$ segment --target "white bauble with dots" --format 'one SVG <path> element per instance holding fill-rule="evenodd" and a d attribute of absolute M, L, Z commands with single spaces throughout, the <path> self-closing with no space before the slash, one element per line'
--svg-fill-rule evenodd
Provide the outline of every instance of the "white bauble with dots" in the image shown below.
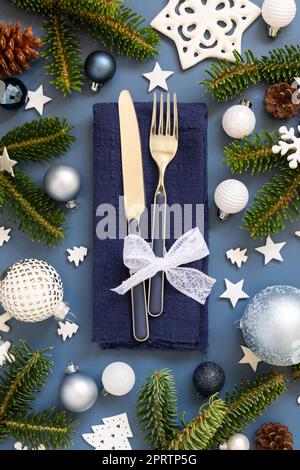
<path fill-rule="evenodd" d="M 240 139 L 251 134 L 254 130 L 256 125 L 256 118 L 254 113 L 251 108 L 251 103 L 247 100 L 243 100 L 239 105 L 235 105 L 231 107 L 224 113 L 222 121 L 223 128 L 227 135 L 235 139 Z"/>

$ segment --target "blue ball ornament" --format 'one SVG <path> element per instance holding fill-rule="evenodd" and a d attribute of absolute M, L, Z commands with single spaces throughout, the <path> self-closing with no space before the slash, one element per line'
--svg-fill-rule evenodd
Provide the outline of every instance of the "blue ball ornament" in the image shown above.
<path fill-rule="evenodd" d="M 193 382 L 198 392 L 201 396 L 206 397 L 210 396 L 220 391 L 224 385 L 225 381 L 225 374 L 222 368 L 217 364 L 213 362 L 204 362 L 197 366 L 193 374 Z"/>
<path fill-rule="evenodd" d="M 261 291 L 251 300 L 247 306 L 240 322 L 240 326 L 247 346 L 263 361 L 268 364 L 278 366 L 288 366 L 300 363 L 300 289 L 291 286 L 277 285 L 265 289 Z"/>
<path fill-rule="evenodd" d="M 92 81 L 91 88 L 95 92 L 101 89 L 104 83 L 108 81 L 114 76 L 116 69 L 116 62 L 113 56 L 109 53 L 105 51 L 95 51 L 86 58 L 84 66 L 85 72 L 87 77 Z"/>

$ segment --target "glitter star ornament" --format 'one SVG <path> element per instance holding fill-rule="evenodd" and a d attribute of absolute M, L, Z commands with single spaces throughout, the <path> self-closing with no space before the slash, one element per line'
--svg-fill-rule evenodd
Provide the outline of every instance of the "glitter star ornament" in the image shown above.
<path fill-rule="evenodd" d="M 225 279 L 226 290 L 225 290 L 223 294 L 221 294 L 220 298 L 225 299 L 229 299 L 231 303 L 233 308 L 235 308 L 239 300 L 249 298 L 248 294 L 246 294 L 243 290 L 243 288 L 244 280 L 242 280 L 237 283 L 233 283 L 227 279 Z"/>
<path fill-rule="evenodd" d="M 149 80 L 149 87 L 148 92 L 150 92 L 156 88 L 159 87 L 166 91 L 168 90 L 168 86 L 166 80 L 175 72 L 171 71 L 166 71 L 162 70 L 158 62 L 156 62 L 155 66 L 152 72 L 143 74 L 144 77 Z"/>
<path fill-rule="evenodd" d="M 257 370 L 258 364 L 263 361 L 260 358 L 254 354 L 250 349 L 244 346 L 241 346 L 242 350 L 243 350 L 244 356 L 239 362 L 239 364 L 249 364 L 255 373 Z"/>
<path fill-rule="evenodd" d="M 0 155 L 0 172 L 4 172 L 4 171 L 8 173 L 12 176 L 14 177 L 14 173 L 13 168 L 17 163 L 17 161 L 10 159 L 8 152 L 6 147 L 4 147 L 2 155 Z"/>
<path fill-rule="evenodd" d="M 25 109 L 26 110 L 34 108 L 40 115 L 41 116 L 43 115 L 44 105 L 50 101 L 52 100 L 52 98 L 45 96 L 43 92 L 43 85 L 40 85 L 36 91 L 28 91 L 28 100 Z"/>
<path fill-rule="evenodd" d="M 242 36 L 245 31 L 261 14 L 261 9 L 252 2 L 247 0 L 208 0 L 205 2 L 198 0 L 188 0 L 184 1 L 174 0 L 169 0 L 167 6 L 151 21 L 151 26 L 174 41 L 177 48 L 182 68 L 187 69 L 208 58 L 215 58 L 227 60 L 231 62 L 235 62 L 234 50 L 241 52 L 241 48 Z"/>

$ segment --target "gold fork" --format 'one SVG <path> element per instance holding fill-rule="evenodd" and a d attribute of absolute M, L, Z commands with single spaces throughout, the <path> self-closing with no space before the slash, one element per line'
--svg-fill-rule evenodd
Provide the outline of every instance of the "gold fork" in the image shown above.
<path fill-rule="evenodd" d="M 150 135 L 150 152 L 157 165 L 159 172 L 159 180 L 154 199 L 154 209 L 152 231 L 152 248 L 156 256 L 163 257 L 165 250 L 166 220 L 166 214 L 167 196 L 164 183 L 165 174 L 167 167 L 176 154 L 178 147 L 178 122 L 177 99 L 175 92 L 173 98 L 173 124 L 171 132 L 171 113 L 170 94 L 167 95 L 166 116 L 166 122 L 164 122 L 164 97 L 161 93 L 160 102 L 160 107 L 158 129 L 157 128 L 157 99 L 154 93 L 154 97 L 152 119 Z M 164 302 L 164 273 L 160 272 L 149 281 L 148 306 L 148 311 L 151 316 L 157 317 L 163 312 Z"/>

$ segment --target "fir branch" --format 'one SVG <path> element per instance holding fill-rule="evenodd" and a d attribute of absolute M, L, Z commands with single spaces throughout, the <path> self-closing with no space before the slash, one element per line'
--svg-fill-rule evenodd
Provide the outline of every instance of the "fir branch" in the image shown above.
<path fill-rule="evenodd" d="M 286 163 L 286 157 L 283 158 L 280 154 L 275 155 L 272 151 L 272 146 L 279 142 L 280 136 L 278 131 L 269 132 L 264 132 L 260 133 L 256 132 L 252 134 L 251 138 L 245 137 L 241 140 L 233 140 L 225 149 L 226 159 L 225 157 L 224 162 L 231 170 L 232 174 L 240 174 L 244 171 L 250 170 L 252 174 L 270 171 L 273 167 L 280 166 L 283 162 Z"/>
<path fill-rule="evenodd" d="M 46 61 L 45 68 L 47 73 L 54 78 L 49 83 L 55 84 L 57 88 L 61 90 L 64 96 L 73 91 L 81 91 L 81 86 L 83 82 L 82 56 L 77 39 L 71 33 L 68 26 L 59 14 L 52 14 L 51 19 L 44 26 L 46 33 L 42 40 L 46 48 L 41 55 Z"/>
<path fill-rule="evenodd" d="M 87 8 L 83 5 L 81 9 L 63 6 L 61 8 L 62 12 L 67 15 L 75 24 L 78 28 L 87 32 L 104 44 L 116 49 L 119 54 L 123 54 L 142 61 L 154 56 L 158 53 L 157 48 L 159 41 L 159 35 L 149 26 L 142 26 L 143 18 L 139 15 L 133 12 L 130 8 L 122 6 L 118 9 L 117 14 L 113 17 L 100 14 Z"/>
<path fill-rule="evenodd" d="M 278 372 L 272 372 L 266 376 L 258 376 L 252 383 L 247 381 L 235 389 L 232 394 L 227 394 L 226 399 L 227 411 L 221 425 L 218 428 L 210 444 L 211 447 L 216 447 L 225 442 L 231 436 L 242 431 L 248 424 L 256 421 L 257 417 L 263 414 L 270 405 L 286 391 L 286 381 L 284 375 Z"/>
<path fill-rule="evenodd" d="M 187 426 L 176 434 L 169 447 L 169 450 L 204 450 L 208 448 L 218 429 L 222 424 L 227 410 L 225 402 L 220 399 L 215 399 L 215 396 L 212 396 L 207 404 L 202 407 L 201 408 L 197 417 L 191 420 Z"/>
<path fill-rule="evenodd" d="M 214 98 L 221 101 L 231 99 L 243 93 L 249 86 L 262 81 L 270 84 L 277 83 L 282 81 L 287 82 L 300 75 L 300 45 L 294 46 L 285 46 L 285 48 L 280 48 L 272 50 L 268 56 L 263 56 L 260 60 L 256 58 L 250 50 L 246 51 L 244 57 L 234 50 L 236 60 L 233 64 L 227 61 L 218 61 L 211 64 L 211 69 L 206 71 L 209 76 L 203 81 L 199 83 L 204 86 L 207 92 L 210 92 Z"/>
<path fill-rule="evenodd" d="M 166 449 L 178 428 L 177 396 L 174 378 L 170 369 L 163 369 L 159 371 L 154 371 L 153 374 L 147 377 L 144 384 L 140 389 L 137 404 L 137 413 L 138 423 L 142 432 L 146 432 L 145 444 L 148 443 L 153 449 Z"/>
<path fill-rule="evenodd" d="M 251 207 L 247 211 L 243 220 L 244 224 L 243 228 L 249 231 L 252 238 L 274 234 L 285 228 L 285 221 L 293 222 L 299 219 L 300 215 L 300 200 L 299 196 L 300 176 L 299 171 L 287 169 L 283 169 L 269 182 L 258 192 Z"/>
<path fill-rule="evenodd" d="M 292 370 L 293 378 L 296 379 L 300 379 L 300 364 L 299 364 L 292 366 Z"/>
<path fill-rule="evenodd" d="M 84 2 L 87 7 L 92 11 L 97 11 L 101 13 L 101 14 L 112 15 L 114 14 L 118 6 L 118 4 L 122 1 L 118 0 L 11 0 L 15 5 L 22 8 L 26 11 L 37 13 L 44 15 L 51 15 L 53 11 L 57 11 L 60 7 L 65 6 L 77 7 L 80 8 L 80 3 Z"/>
<path fill-rule="evenodd" d="M 48 449 L 56 449 L 60 447 L 68 447 L 72 442 L 70 435 L 74 432 L 75 427 L 78 423 L 73 420 L 70 413 L 63 411 L 58 411 L 53 409 L 27 414 L 20 414 L 4 420 L 0 422 L 0 428 L 2 427 L 15 439 L 25 443 L 29 442 L 36 449 L 41 443 Z"/>
<path fill-rule="evenodd" d="M 30 161 L 37 162 L 47 160 L 53 157 L 58 157 L 69 149 L 71 144 L 76 138 L 69 134 L 73 126 L 69 125 L 65 119 L 60 120 L 59 118 L 48 117 L 28 122 L 13 129 L 4 136 L 0 141 L 0 152 L 2 153 L 6 145 L 10 157 L 20 162 L 26 162 Z"/>
<path fill-rule="evenodd" d="M 18 7 L 23 8 L 25 11 L 32 12 L 40 14 L 45 15 L 51 14 L 56 3 L 56 0 L 11 0 L 13 4 L 14 4 Z"/>
<path fill-rule="evenodd" d="M 60 10 L 66 9 L 70 9 L 79 11 L 84 8 L 91 12 L 97 13 L 101 15 L 110 16 L 116 16 L 119 6 L 122 4 L 123 0 L 57 0 L 57 5 Z"/>
<path fill-rule="evenodd" d="M 24 174 L 17 167 L 15 170 L 15 178 L 3 172 L 0 172 L 0 212 L 6 211 L 10 220 L 15 222 L 19 221 L 19 229 L 24 232 L 28 231 L 32 240 L 44 241 L 48 245 L 54 245 L 60 239 L 64 238 L 64 233 L 62 227 L 65 217 L 64 212 L 35 184 Z"/>
<path fill-rule="evenodd" d="M 51 349 L 48 348 L 34 352 L 25 341 L 21 341 L 20 347 L 14 346 L 10 356 L 15 358 L 9 362 L 9 369 L 1 369 L 0 384 L 0 422 L 1 424 L 4 416 L 13 416 L 18 413 L 31 410 L 31 403 L 35 398 L 35 394 L 44 387 L 53 364 L 48 358 L 46 353 Z"/>

